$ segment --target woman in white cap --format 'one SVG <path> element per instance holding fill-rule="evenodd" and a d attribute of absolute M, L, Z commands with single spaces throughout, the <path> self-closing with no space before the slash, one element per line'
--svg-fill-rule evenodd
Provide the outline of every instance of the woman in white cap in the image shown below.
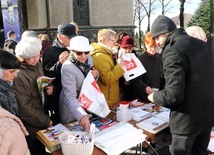
<path fill-rule="evenodd" d="M 42 47 L 41 41 L 37 38 L 33 37 L 25 37 L 18 43 L 15 50 L 17 55 L 20 59 L 21 63 L 20 71 L 17 77 L 14 81 L 14 88 L 17 101 L 19 108 L 19 115 L 29 133 L 27 140 L 31 155 L 45 155 L 46 153 L 44 145 L 36 138 L 36 133 L 38 130 L 50 127 L 54 123 L 50 120 L 49 116 L 45 115 L 44 111 L 44 107 L 42 104 L 42 100 L 38 89 L 37 82 L 37 77 L 44 75 L 41 63 L 39 61 L 40 56 L 40 52 Z M 49 85 L 46 89 L 46 94 L 51 95 L 53 91 L 53 87 Z"/>
<path fill-rule="evenodd" d="M 89 71 L 92 70 L 92 75 L 96 78 L 98 77 L 98 73 L 97 71 L 93 69 L 93 62 L 92 57 L 88 54 L 91 49 L 91 48 L 89 44 L 89 40 L 85 37 L 81 36 L 77 36 L 73 38 L 72 38 L 70 42 L 70 47 L 71 53 L 68 60 L 63 63 L 61 71 L 62 80 L 62 89 L 60 95 L 59 111 L 60 119 L 61 123 L 68 123 L 72 121 L 77 120 L 79 121 L 81 126 L 87 131 L 89 131 L 90 126 L 88 114 L 86 112 L 80 105 L 78 101 L 78 97 L 84 80 Z"/>

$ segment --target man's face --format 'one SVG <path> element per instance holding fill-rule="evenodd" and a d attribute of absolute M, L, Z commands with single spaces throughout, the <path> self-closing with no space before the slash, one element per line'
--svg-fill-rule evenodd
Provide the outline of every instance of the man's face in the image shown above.
<path fill-rule="evenodd" d="M 163 47 L 165 43 L 168 36 L 168 34 L 166 33 L 164 34 L 162 34 L 154 38 L 156 43 L 159 47 Z"/>
<path fill-rule="evenodd" d="M 60 34 L 57 34 L 58 40 L 59 38 L 60 43 L 66 47 L 69 47 L 70 45 L 70 38 L 68 36 Z"/>

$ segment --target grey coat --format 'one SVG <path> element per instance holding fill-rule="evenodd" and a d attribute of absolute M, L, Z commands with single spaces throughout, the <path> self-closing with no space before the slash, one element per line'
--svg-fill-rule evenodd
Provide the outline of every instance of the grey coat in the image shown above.
<path fill-rule="evenodd" d="M 78 101 L 79 94 L 81 89 L 81 87 L 85 78 L 84 74 L 82 73 L 80 69 L 75 66 L 70 60 L 66 60 L 62 66 L 61 71 L 61 75 L 62 89 L 60 95 L 59 104 L 59 108 L 60 122 L 63 123 L 67 123 L 76 120 L 80 121 L 81 118 L 85 115 L 87 115 L 86 111 L 81 107 L 79 102 Z M 93 66 L 93 61 L 91 56 L 88 57 L 88 63 L 91 65 L 89 66 Z"/>
<path fill-rule="evenodd" d="M 1 79 L 0 80 L 0 106 L 11 113 L 17 116 L 18 116 L 18 106 L 12 86 L 11 86 L 5 81 Z"/>

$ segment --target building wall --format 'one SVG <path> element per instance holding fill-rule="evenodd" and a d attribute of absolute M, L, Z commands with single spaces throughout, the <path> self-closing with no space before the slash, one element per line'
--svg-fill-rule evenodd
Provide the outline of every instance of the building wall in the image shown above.
<path fill-rule="evenodd" d="M 97 33 L 99 29 L 106 28 L 110 28 L 116 31 L 116 32 L 125 31 L 131 34 L 133 34 L 135 27 L 133 23 L 133 0 L 89 0 L 89 25 L 79 25 L 80 31 L 80 35 L 83 35 L 87 37 L 92 41 L 96 41 L 97 37 Z M 51 41 L 56 37 L 56 29 L 59 24 L 66 22 L 70 23 L 74 19 L 73 14 L 74 16 L 73 7 L 73 0 L 48 0 L 48 7 L 46 5 L 46 0 L 30 0 L 26 2 L 28 27 L 28 29 L 32 29 L 38 33 L 46 33 L 50 34 Z M 49 19 L 47 16 L 47 7 L 49 10 Z M 50 22 L 48 26 L 48 18 Z"/>
<path fill-rule="evenodd" d="M 90 25 L 93 26 L 117 26 L 121 25 L 125 26 L 130 25 L 128 26 L 133 25 L 133 0 L 89 0 L 90 12 Z"/>
<path fill-rule="evenodd" d="M 46 23 L 47 20 L 46 15 L 46 4 L 45 0 L 35 0 L 31 1 L 26 1 L 27 9 L 28 26 L 29 29 L 35 29 L 42 28 L 46 28 L 47 24 L 46 25 L 47 21 Z"/>
<path fill-rule="evenodd" d="M 126 0 L 124 4 L 124 0 L 89 0 L 89 8 L 90 16 L 89 14 L 90 20 L 90 26 L 94 27 L 99 26 L 128 26 L 133 25 L 133 1 L 131 0 Z M 50 28 L 56 28 L 60 23 L 73 21 L 73 2 L 70 0 L 62 0 L 58 1 L 54 0 L 49 0 L 49 4 L 50 24 Z M 46 4 L 46 0 L 35 0 L 31 1 L 26 1 L 27 6 L 28 28 L 31 29 L 42 29 L 46 28 L 47 24 Z"/>

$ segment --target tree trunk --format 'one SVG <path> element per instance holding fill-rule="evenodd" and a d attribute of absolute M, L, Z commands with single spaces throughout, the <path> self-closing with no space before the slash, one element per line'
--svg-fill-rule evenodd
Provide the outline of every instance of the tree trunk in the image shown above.
<path fill-rule="evenodd" d="M 180 13 L 179 17 L 180 21 L 180 27 L 184 27 L 184 6 L 185 0 L 180 0 Z"/>

